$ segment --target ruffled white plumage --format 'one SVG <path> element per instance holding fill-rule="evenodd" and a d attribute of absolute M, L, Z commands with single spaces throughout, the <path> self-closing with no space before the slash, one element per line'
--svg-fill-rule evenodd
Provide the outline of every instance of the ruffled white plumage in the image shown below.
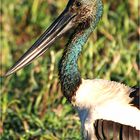
<path fill-rule="evenodd" d="M 75 98 L 75 103 L 74 103 L 79 113 L 79 114 L 84 131 L 87 131 L 93 135 L 94 132 L 89 132 L 90 131 L 94 131 L 90 129 L 93 127 L 93 123 L 98 119 L 110 120 L 111 121 L 117 122 L 121 124 L 128 125 L 134 127 L 138 130 L 140 130 L 140 110 L 130 104 L 133 99 L 134 98 L 129 97 L 130 93 L 135 90 L 123 84 L 117 82 L 99 79 L 90 80 L 86 80 L 82 79 L 82 83 L 76 93 Z"/>

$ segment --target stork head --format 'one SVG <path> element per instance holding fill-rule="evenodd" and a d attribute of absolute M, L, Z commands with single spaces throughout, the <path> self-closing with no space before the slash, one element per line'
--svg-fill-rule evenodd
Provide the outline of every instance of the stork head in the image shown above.
<path fill-rule="evenodd" d="M 102 14 L 102 8 L 103 10 L 102 1 L 100 0 L 70 0 L 67 6 L 68 12 L 73 13 L 75 16 L 72 21 L 73 21 L 73 24 L 76 25 L 80 24 L 81 23 L 89 23 L 87 24 L 92 26 L 93 22 L 94 24 L 96 20 L 99 20 Z"/>
<path fill-rule="evenodd" d="M 9 70 L 5 75 L 6 76 L 7 76 L 13 73 L 22 68 L 33 61 L 36 58 L 40 56 L 45 53 L 56 40 L 61 37 L 67 32 L 73 28 L 76 28 L 82 24 L 85 25 L 81 27 L 87 28 L 92 27 L 90 28 L 94 28 L 98 22 L 102 14 L 102 1 L 100 0 L 69 0 L 69 1 L 65 9 L 60 15 L 51 25 L 29 49 L 23 55 Z"/>

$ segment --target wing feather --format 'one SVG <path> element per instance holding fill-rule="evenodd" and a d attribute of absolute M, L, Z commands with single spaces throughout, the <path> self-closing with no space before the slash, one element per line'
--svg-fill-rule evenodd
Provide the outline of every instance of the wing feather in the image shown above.
<path fill-rule="evenodd" d="M 133 127 L 125 125 L 122 125 L 122 124 L 111 121 L 103 120 L 97 120 L 94 125 L 95 131 L 96 129 L 95 133 L 97 137 L 98 140 L 140 140 L 140 130 L 137 130 Z"/>

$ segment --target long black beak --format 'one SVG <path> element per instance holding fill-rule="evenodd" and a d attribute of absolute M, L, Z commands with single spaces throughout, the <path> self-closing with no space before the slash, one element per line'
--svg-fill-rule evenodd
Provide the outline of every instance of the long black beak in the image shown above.
<path fill-rule="evenodd" d="M 8 76 L 13 73 L 17 71 L 33 61 L 36 58 L 40 56 L 45 53 L 52 44 L 65 33 L 73 27 L 75 25 L 72 23 L 72 19 L 76 16 L 75 15 L 71 13 L 66 9 L 63 12 L 52 24 L 40 37 L 25 53 L 9 70 L 5 75 L 6 76 Z"/>

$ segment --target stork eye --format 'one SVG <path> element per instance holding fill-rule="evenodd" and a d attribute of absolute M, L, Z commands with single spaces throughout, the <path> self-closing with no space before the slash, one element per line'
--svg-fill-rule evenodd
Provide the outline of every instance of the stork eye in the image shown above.
<path fill-rule="evenodd" d="M 77 1 L 76 4 L 77 7 L 80 7 L 81 6 L 81 2 Z"/>

